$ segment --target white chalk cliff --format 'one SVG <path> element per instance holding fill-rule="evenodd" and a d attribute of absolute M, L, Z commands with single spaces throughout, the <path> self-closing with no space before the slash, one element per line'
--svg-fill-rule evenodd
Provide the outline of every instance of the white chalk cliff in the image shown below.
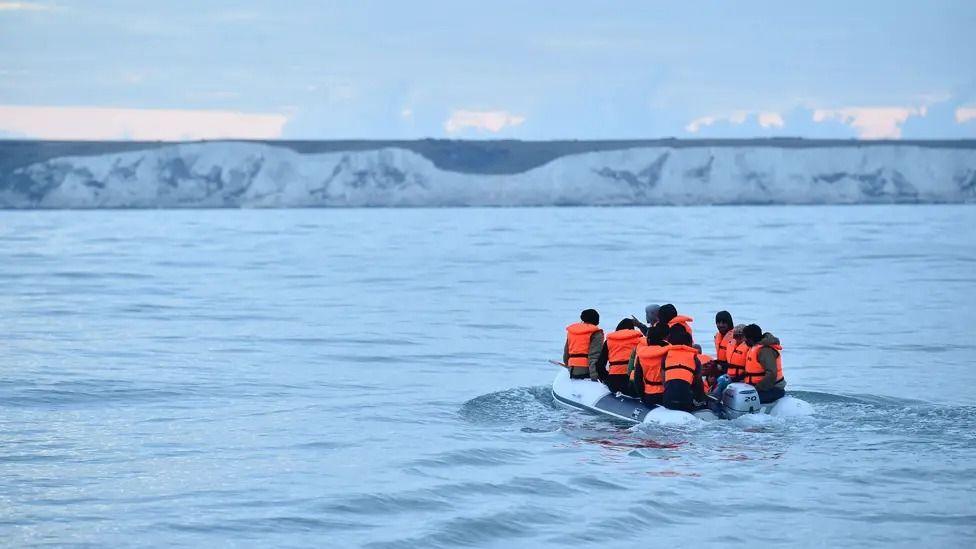
<path fill-rule="evenodd" d="M 0 208 L 76 208 L 450 206 L 773 204 L 950 203 L 976 202 L 976 149 L 909 145 L 890 145 L 793 148 L 762 146 L 643 147 L 566 155 L 518 174 L 489 175 L 443 170 L 418 153 L 398 148 L 307 154 L 272 144 L 227 142 L 164 145 L 143 150 L 87 156 L 60 156 L 17 168 L 0 176 Z"/>

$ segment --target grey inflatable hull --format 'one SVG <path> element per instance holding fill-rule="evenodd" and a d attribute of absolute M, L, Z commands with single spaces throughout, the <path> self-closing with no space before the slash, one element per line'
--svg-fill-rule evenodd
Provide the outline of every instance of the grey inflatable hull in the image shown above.
<path fill-rule="evenodd" d="M 718 419 L 716 415 L 709 410 L 701 410 L 691 414 L 659 407 L 647 407 L 640 400 L 624 396 L 612 394 L 604 384 L 588 380 L 575 380 L 570 378 L 567 370 L 563 369 L 557 375 L 553 383 L 552 394 L 555 402 L 563 406 L 602 415 L 633 424 L 650 422 L 667 423 L 685 423 L 690 421 Z"/>
<path fill-rule="evenodd" d="M 604 384 L 588 380 L 575 380 L 570 378 L 568 370 L 562 368 L 553 382 L 552 393 L 555 402 L 562 406 L 601 415 L 632 424 L 648 423 L 681 424 L 745 415 L 764 415 L 784 417 L 812 415 L 812 407 L 804 401 L 788 395 L 773 403 L 749 407 L 748 411 L 731 408 L 726 409 L 724 404 L 715 406 L 716 410 L 703 409 L 690 413 L 667 409 L 663 407 L 648 407 L 639 400 L 621 395 L 612 394 Z M 743 397 L 748 398 L 756 392 L 751 385 L 734 383 L 725 391 L 738 393 Z"/>

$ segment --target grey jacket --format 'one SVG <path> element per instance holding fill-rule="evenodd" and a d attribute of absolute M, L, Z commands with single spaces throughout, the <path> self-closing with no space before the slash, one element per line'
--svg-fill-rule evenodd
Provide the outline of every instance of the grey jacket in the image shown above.
<path fill-rule="evenodd" d="M 785 376 L 782 381 L 777 382 L 777 369 L 776 365 L 777 357 L 781 354 L 777 350 L 770 347 L 763 347 L 758 352 L 757 359 L 764 369 L 765 373 L 764 378 L 755 386 L 757 390 L 764 391 L 774 388 L 786 389 L 786 383 Z M 770 333 L 765 333 L 759 343 L 759 345 L 776 345 L 780 344 L 780 340 Z"/>

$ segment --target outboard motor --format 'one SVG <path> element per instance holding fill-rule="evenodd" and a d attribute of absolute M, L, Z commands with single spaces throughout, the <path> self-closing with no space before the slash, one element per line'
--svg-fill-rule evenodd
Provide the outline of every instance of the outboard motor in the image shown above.
<path fill-rule="evenodd" d="M 723 412 L 727 419 L 734 419 L 744 414 L 760 412 L 761 406 L 757 390 L 752 385 L 744 383 L 731 383 L 725 389 L 722 394 L 721 401 Z"/>

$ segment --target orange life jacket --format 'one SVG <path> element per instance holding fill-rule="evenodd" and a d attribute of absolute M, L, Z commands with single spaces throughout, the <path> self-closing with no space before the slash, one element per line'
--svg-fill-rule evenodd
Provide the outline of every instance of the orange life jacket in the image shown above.
<path fill-rule="evenodd" d="M 611 375 L 626 375 L 629 359 L 633 351 L 644 338 L 641 332 L 631 329 L 619 330 L 607 334 L 606 341 L 608 352 L 608 361 L 609 365 L 608 372 Z"/>
<path fill-rule="evenodd" d="M 664 374 L 664 379 L 665 383 L 675 380 L 681 380 L 693 385 L 695 377 L 699 371 L 699 363 L 697 359 L 698 351 L 693 347 L 682 345 L 671 345 L 666 348 L 667 352 L 663 362 Z"/>
<path fill-rule="evenodd" d="M 699 354 L 699 360 L 700 364 L 705 364 L 714 360 L 711 356 L 704 354 Z M 712 387 L 708 380 L 707 376 L 702 376 L 702 380 L 704 387 L 705 393 L 710 393 Z"/>
<path fill-rule="evenodd" d="M 644 391 L 645 395 L 663 394 L 664 390 L 664 374 L 661 364 L 662 359 L 666 354 L 669 347 L 647 345 L 646 340 L 643 340 L 636 348 L 636 356 L 640 363 L 643 375 Z"/>
<path fill-rule="evenodd" d="M 671 320 L 670 320 L 668 324 L 669 328 L 677 325 L 681 325 L 693 340 L 693 336 L 692 329 L 690 324 L 693 320 L 693 318 L 688 316 L 682 315 L 678 315 Z"/>
<path fill-rule="evenodd" d="M 774 349 L 777 353 L 776 362 L 776 382 L 778 383 L 784 380 L 782 365 L 781 345 L 761 345 L 757 344 L 749 349 L 746 359 L 745 370 L 745 382 L 754 385 L 762 381 L 765 376 L 765 369 L 758 359 L 758 353 L 762 348 L 767 347 Z"/>
<path fill-rule="evenodd" d="M 714 337 L 716 352 L 716 359 L 720 361 L 727 361 L 731 350 L 729 346 L 733 345 L 733 332 L 730 328 L 724 335 L 720 332 L 716 332 Z"/>
<path fill-rule="evenodd" d="M 734 379 L 742 376 L 745 372 L 745 367 L 747 356 L 749 349 L 748 345 L 743 341 L 734 347 L 731 352 L 727 357 L 728 368 L 726 372 L 728 376 Z"/>
<path fill-rule="evenodd" d="M 568 353 L 568 361 L 567 366 L 574 367 L 585 368 L 589 366 L 589 349 L 591 337 L 595 332 L 603 332 L 598 326 L 581 322 L 569 325 L 566 329 L 567 333 Z"/>

